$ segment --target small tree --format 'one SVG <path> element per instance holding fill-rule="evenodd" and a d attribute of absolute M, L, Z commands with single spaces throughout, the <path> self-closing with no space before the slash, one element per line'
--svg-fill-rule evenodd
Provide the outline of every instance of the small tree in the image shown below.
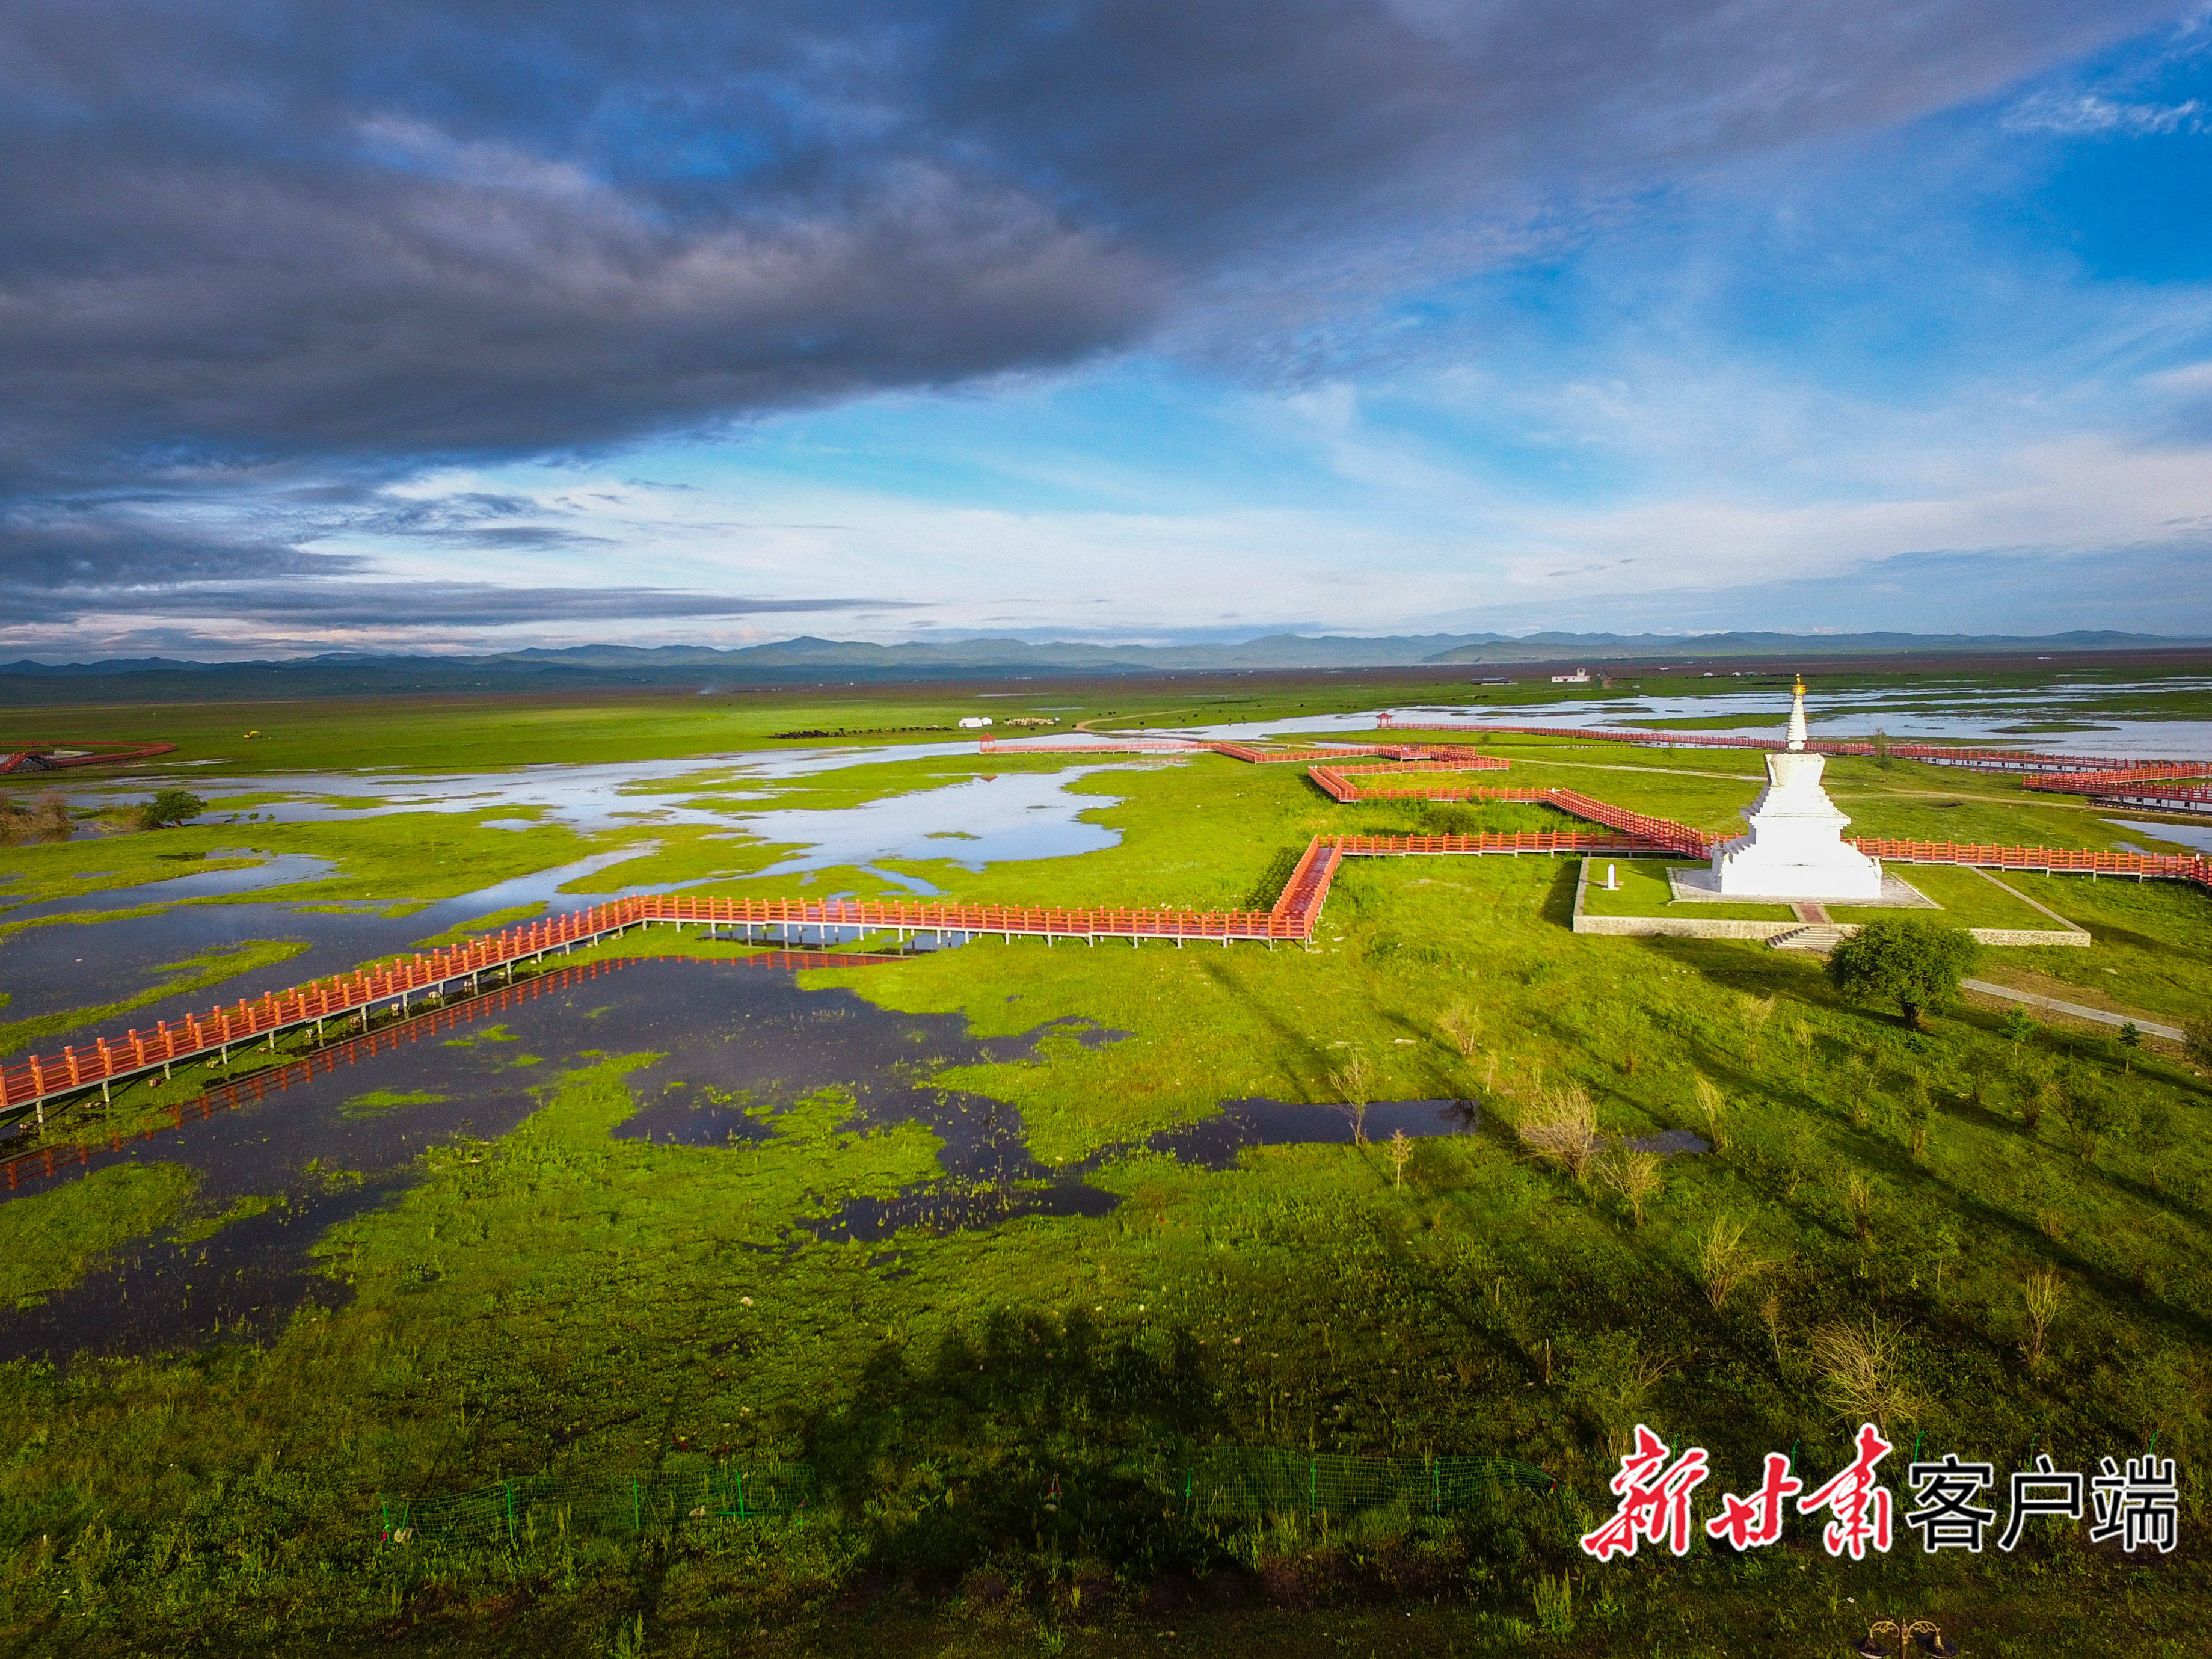
<path fill-rule="evenodd" d="M 1482 1023 L 1480 1017 L 1462 1002 L 1455 1002 L 1438 1017 L 1438 1024 L 1462 1059 L 1471 1060 L 1479 1050 Z"/>
<path fill-rule="evenodd" d="M 1742 1243 L 1746 1224 L 1728 1214 L 1716 1214 L 1698 1247 L 1698 1270 L 1711 1305 L 1717 1311 L 1723 1309 L 1736 1288 L 1771 1265 L 1747 1250 Z"/>
<path fill-rule="evenodd" d="M 1537 1156 L 1565 1170 L 1579 1183 L 1583 1181 L 1600 1146 L 1594 1104 L 1586 1091 L 1571 1083 L 1540 1095 L 1535 1105 L 1525 1110 L 1516 1129 L 1519 1137 Z"/>
<path fill-rule="evenodd" d="M 2111 1091 L 2095 1079 L 2077 1073 L 2069 1077 L 2057 1106 L 2073 1133 L 2077 1154 L 2085 1163 L 2094 1163 L 2102 1138 L 2121 1121 L 2120 1108 Z"/>
<path fill-rule="evenodd" d="M 1340 1094 L 1352 1119 L 1355 1145 L 1364 1146 L 1367 1143 L 1364 1125 L 1374 1085 L 1366 1058 L 1356 1053 L 1348 1057 L 1342 1066 L 1330 1074 L 1330 1081 Z"/>
<path fill-rule="evenodd" d="M 2039 1028 L 2037 1023 L 2021 1008 L 2015 1006 L 2008 1011 L 2002 1024 L 2002 1030 L 2016 1051 L 2023 1042 L 2035 1035 Z"/>
<path fill-rule="evenodd" d="M 1600 1166 L 1600 1176 L 1620 1194 L 1628 1206 L 1633 1225 L 1641 1227 L 1649 1202 L 1660 1192 L 1663 1180 L 1659 1156 L 1654 1152 L 1622 1147 L 1612 1153 Z"/>
<path fill-rule="evenodd" d="M 1413 1144 L 1401 1127 L 1395 1131 L 1388 1145 L 1388 1148 L 1394 1171 L 1394 1186 L 1402 1189 L 1405 1168 L 1413 1155 Z"/>
<path fill-rule="evenodd" d="M 1847 996 L 1895 999 L 1907 1024 L 1917 1028 L 1923 1009 L 1946 1002 L 1955 995 L 1960 981 L 1976 960 L 1978 947 L 1967 932 L 1911 917 L 1883 918 L 1863 926 L 1857 933 L 1839 942 L 1829 957 L 1827 973 L 1832 983 Z"/>
<path fill-rule="evenodd" d="M 1904 1345 L 1899 1332 L 1874 1317 L 1862 1324 L 1837 1322 L 1814 1332 L 1811 1344 L 1812 1358 L 1840 1416 L 1846 1422 L 1873 1420 L 1886 1434 L 1892 1419 L 1917 1417 L 1921 1405 L 1905 1380 Z"/>
<path fill-rule="evenodd" d="M 169 788 L 160 791 L 149 800 L 138 808 L 138 819 L 143 829 L 150 830 L 178 826 L 200 816 L 206 811 L 206 802 L 201 798 L 184 789 Z"/>
<path fill-rule="evenodd" d="M 2212 1020 L 2191 1020 L 2185 1024 L 2185 1046 L 2188 1057 L 2198 1066 L 2212 1066 Z"/>
<path fill-rule="evenodd" d="M 2022 1286 L 2028 1322 L 2028 1333 L 2021 1350 L 2031 1374 L 2039 1370 L 2045 1353 L 2048 1332 L 2063 1298 L 2063 1283 L 2055 1269 L 2046 1268 L 2027 1276 Z"/>

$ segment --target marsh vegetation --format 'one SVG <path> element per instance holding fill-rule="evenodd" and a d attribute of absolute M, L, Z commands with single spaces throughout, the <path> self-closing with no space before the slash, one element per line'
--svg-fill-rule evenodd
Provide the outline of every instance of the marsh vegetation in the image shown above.
<path fill-rule="evenodd" d="M 1926 1606 L 1986 1651 L 2062 1649 L 2093 1600 L 2104 1632 L 2147 1652 L 2188 1652 L 2203 1620 L 2212 1106 L 2201 1056 L 1952 1000 L 1902 1011 L 1833 983 L 1817 962 L 1735 941 L 1578 938 L 1565 927 L 1576 872 L 1563 860 L 1441 859 L 1358 864 L 1338 882 L 1313 950 L 1074 948 L 989 942 L 900 963 L 803 975 L 778 1073 L 714 1072 L 702 1038 L 609 1018 L 616 998 L 575 996 L 562 1043 L 480 1024 L 441 1082 L 434 1042 L 329 1083 L 328 1121 L 398 1147 L 388 1187 L 345 1187 L 365 1166 L 296 1143 L 258 1184 L 209 1185 L 181 1139 L 0 1204 L 25 1320 L 128 1251 L 196 1253 L 269 1229 L 331 1293 L 225 1340 L 62 1351 L 5 1368 L 18 1448 L 0 1470 L 0 1619 L 17 1651 L 726 1653 L 771 1636 L 793 1652 L 1125 1652 L 1135 1642 L 1322 1650 L 1692 1654 L 1838 1644 L 1866 1604 Z M 2185 1548 L 2146 1565 L 2050 1528 L 2011 1554 L 1832 1562 L 1806 1529 L 1778 1550 L 1592 1566 L 1574 1549 L 1638 1421 L 1711 1449 L 1719 1486 L 1747 1491 L 1768 1451 L 1832 1471 L 1862 1419 L 1909 1444 L 2017 1466 L 2034 1447 L 2074 1468 L 2152 1445 L 2182 1460 Z M 1238 904 L 1316 830 L 1427 828 L 1433 808 L 1330 805 L 1296 771 L 1207 759 L 1084 777 L 1115 844 L 1073 859 L 901 865 L 958 898 Z M 745 893 L 778 851 L 685 830 L 495 830 L 447 814 L 272 829 L 265 847 L 333 860 L 301 898 L 411 902 L 609 848 L 628 852 L 587 885 L 707 878 Z M 1989 952 L 1980 969 L 2179 1024 L 2212 992 L 2211 899 L 2174 885 L 2021 878 L 2012 884 L 2090 929 L 2093 949 Z M 818 1495 L 805 1510 L 759 1520 L 683 1513 L 625 1530 L 544 1505 L 497 1533 L 387 1535 L 384 1505 L 556 1477 L 580 1491 L 669 1470 L 808 1466 Z M 1305 1458 L 1499 1457 L 1547 1472 L 1550 1492 L 1493 1484 L 1455 1504 L 1209 1510 L 1190 1501 L 1190 1474 L 1226 1450 Z M 1995 781 L 1865 758 L 1832 769 L 1837 796 L 1868 832 L 2106 845 L 2101 819 Z M 1715 829 L 1750 799 L 1741 757 L 1502 741 L 1516 769 Z M 839 1063 L 841 993 L 922 1035 L 896 1054 L 898 1091 L 988 1115 L 1013 1158 L 998 1185 L 961 1162 L 957 1117 L 884 1115 L 890 1073 Z M 1332 1144 L 1252 1146 L 1216 1169 L 1156 1143 L 1243 1099 L 1308 1103 L 1352 1126 Z M 10 850 L 19 890 L 53 896 L 146 878 L 131 837 Z M 794 781 L 786 800 L 816 806 L 1044 760 L 904 760 Z M 280 1048 L 55 1127 L 94 1145 L 167 1117 L 167 1101 L 286 1057 Z M 1079 1168 L 1097 1212 L 975 1214 L 978 1187 L 1018 1196 Z M 1473 1133 L 1398 1136 L 1383 1102 L 1477 1104 Z M 243 1144 L 311 1097 L 279 1094 L 229 1116 Z M 235 827 L 149 836 L 162 850 L 235 846 Z M 1523 827 L 1542 808 L 1450 808 L 1483 828 Z M 851 868 L 816 872 L 822 890 L 896 890 Z M 837 724 L 922 724 L 930 710 L 890 706 Z M 744 955 L 669 933 L 653 952 Z M 360 1201 L 326 1224 L 308 1201 L 342 1189 Z"/>

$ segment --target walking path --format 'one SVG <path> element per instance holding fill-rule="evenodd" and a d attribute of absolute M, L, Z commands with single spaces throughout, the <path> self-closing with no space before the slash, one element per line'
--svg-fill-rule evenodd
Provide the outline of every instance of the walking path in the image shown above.
<path fill-rule="evenodd" d="M 2144 1034 L 2179 1042 L 2186 1041 L 2185 1030 L 2143 1018 L 2112 1012 L 2033 994 L 1985 981 L 1969 979 L 1961 981 L 1961 988 L 1991 996 L 2018 1002 L 2045 1010 L 2118 1028 L 2132 1024 Z"/>

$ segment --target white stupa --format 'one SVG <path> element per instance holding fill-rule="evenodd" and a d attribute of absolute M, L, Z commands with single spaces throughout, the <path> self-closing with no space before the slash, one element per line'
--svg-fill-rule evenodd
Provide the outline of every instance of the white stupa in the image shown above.
<path fill-rule="evenodd" d="M 1723 897 L 1819 902 L 1879 902 L 1883 896 L 1884 877 L 1881 862 L 1843 842 L 1842 832 L 1850 821 L 1832 805 L 1821 784 L 1826 757 L 1806 750 L 1805 687 L 1801 678 L 1796 684 L 1786 751 L 1765 756 L 1768 786 L 1745 815 L 1749 833 L 1720 844 L 1713 857 L 1709 886 Z"/>

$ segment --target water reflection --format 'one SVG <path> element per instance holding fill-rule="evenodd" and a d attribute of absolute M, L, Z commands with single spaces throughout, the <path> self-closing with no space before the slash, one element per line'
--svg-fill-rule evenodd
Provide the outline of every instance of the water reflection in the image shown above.
<path fill-rule="evenodd" d="M 1896 739 L 1984 743 L 1996 746 L 2097 754 L 2212 760 L 2212 721 L 2138 718 L 2105 710 L 2120 698 L 2152 699 L 2212 689 L 2212 679 L 2186 678 L 2146 682 L 2065 684 L 2014 688 L 1966 684 L 1823 690 L 1814 697 L 1809 726 L 1814 737 L 1861 739 L 1879 727 Z M 1403 724 L 1520 724 L 1590 728 L 1667 720 L 1743 720 L 1741 726 L 1700 726 L 1699 735 L 1778 736 L 1784 696 L 1774 683 L 1692 695 L 1649 696 L 1614 691 L 1591 697 L 1564 697 L 1540 703 L 1492 704 L 1478 700 L 1462 704 L 1393 707 L 1388 712 Z M 1296 734 L 1322 734 L 1353 742 L 1373 732 L 1376 710 L 1183 728 L 1158 734 L 1240 741 Z M 2077 728 L 2065 731 L 2021 729 L 2056 725 Z"/>
<path fill-rule="evenodd" d="M 2212 854 L 2212 825 L 2108 818 L 2105 822 L 2146 838 L 2172 843 Z"/>
<path fill-rule="evenodd" d="M 1215 1170 L 1233 1168 L 1245 1151 L 1259 1147 L 1294 1144 L 1352 1144 L 1363 1133 L 1369 1142 L 1386 1141 L 1401 1131 L 1411 1139 L 1479 1133 L 1483 1117 L 1478 1103 L 1463 1099 L 1371 1102 L 1357 1121 L 1353 1108 L 1340 1103 L 1299 1103 L 1255 1098 L 1224 1102 L 1219 1114 L 1181 1128 L 1155 1133 L 1146 1144 L 1148 1150 L 1169 1153 L 1182 1161 Z"/>
<path fill-rule="evenodd" d="M 259 860 L 250 866 L 211 871 L 197 869 L 202 859 L 178 860 L 173 876 L 127 887 L 105 889 L 82 896 L 26 903 L 6 909 L 3 920 L 13 922 L 64 914 L 120 909 L 147 904 L 232 896 L 327 877 L 335 867 L 330 860 L 302 854 L 264 854 L 248 848 L 210 850 L 204 862 L 244 858 Z M 3 890 L 0 890 L 0 908 L 10 903 Z"/>
<path fill-rule="evenodd" d="M 748 815 L 740 820 L 746 830 L 771 843 L 802 845 L 809 850 L 759 872 L 766 878 L 841 866 L 866 866 L 880 860 L 945 860 L 974 873 L 995 862 L 1056 858 L 1104 850 L 1120 844 L 1119 831 L 1085 821 L 1079 815 L 1118 804 L 1113 796 L 1069 794 L 1066 786 L 1079 778 L 1115 768 L 1088 764 L 1052 773 L 1012 772 L 890 797 L 839 810 L 788 809 Z"/>
<path fill-rule="evenodd" d="M 582 908 L 633 893 L 674 890 L 667 884 L 626 889 L 618 894 L 563 895 L 561 887 L 644 851 L 634 845 L 507 880 L 406 915 L 386 915 L 380 904 L 304 907 L 270 902 L 180 903 L 157 914 L 84 923 L 51 921 L 0 938 L 0 976 L 10 995 L 9 1017 L 20 1019 L 126 1000 L 170 977 L 166 967 L 250 939 L 305 939 L 305 952 L 223 981 L 221 996 L 228 1003 L 350 970 L 361 963 L 402 951 L 497 912 L 533 907 L 555 912 Z M 204 988 L 161 998 L 68 1033 L 74 1044 L 204 1011 L 212 994 Z M 5 919 L 92 909 L 90 898 L 7 912 Z M 139 889 L 141 903 L 186 898 L 173 882 Z M 293 880 L 317 874 L 283 856 L 269 861 L 294 871 Z M 257 871 L 227 872 L 249 878 Z"/>
<path fill-rule="evenodd" d="M 538 1107 L 541 1085 L 605 1052 L 661 1054 L 629 1077 L 639 1105 L 617 1138 L 703 1147 L 761 1146 L 799 1102 L 835 1089 L 840 1132 L 919 1122 L 939 1140 L 939 1174 L 889 1197 L 857 1199 L 796 1224 L 787 1242 L 884 1238 L 910 1227 L 939 1231 L 993 1226 L 1018 1216 L 1105 1214 L 1120 1201 L 1088 1177 L 1127 1148 L 1108 1149 L 1079 1164 L 1048 1167 L 1032 1158 L 1018 1109 L 988 1097 L 932 1083 L 947 1068 L 1030 1059 L 1046 1038 L 1109 1044 L 1122 1036 L 1083 1019 L 1057 1019 L 1012 1036 L 977 1037 L 962 1015 L 893 1013 L 843 989 L 802 989 L 793 971 L 823 958 L 774 951 L 741 960 L 633 959 L 566 968 L 386 1028 L 182 1103 L 169 1121 L 82 1153 L 54 1144 L 12 1166 L 18 1196 L 116 1161 L 179 1163 L 198 1173 L 196 1213 L 219 1216 L 242 1199 L 274 1200 L 262 1212 L 191 1241 L 158 1236 L 43 1304 L 0 1314 L 0 1358 L 77 1352 L 144 1352 L 275 1330 L 299 1306 L 342 1300 L 343 1285 L 314 1267 L 309 1250 L 331 1225 L 405 1189 L 426 1147 L 462 1135 L 489 1140 L 511 1132 Z M 1344 1108 L 1248 1100 L 1230 1103 L 1219 1116 L 1148 1139 L 1147 1147 L 1223 1169 L 1251 1146 L 1351 1140 L 1353 1125 Z M 1481 1120 L 1468 1102 L 1377 1102 L 1365 1119 L 1369 1139 L 1472 1133 Z"/>
<path fill-rule="evenodd" d="M 550 821 L 588 833 L 619 828 L 646 819 L 664 823 L 726 824 L 728 802 L 757 798 L 758 784 L 840 769 L 976 752 L 973 743 L 951 742 L 865 749 L 823 749 L 610 763 L 526 765 L 501 770 L 451 773 L 362 769 L 331 774 L 288 773 L 248 777 L 137 775 L 130 779 L 74 782 L 66 793 L 72 807 L 106 805 L 142 798 L 172 783 L 189 787 L 209 801 L 210 817 L 239 810 L 225 803 L 251 801 L 250 810 L 274 822 L 343 822 L 400 812 L 472 813 L 494 810 L 515 815 L 501 820 L 502 827 L 522 828 Z M 710 805 L 686 805 L 674 797 L 710 794 L 724 797 Z"/>

